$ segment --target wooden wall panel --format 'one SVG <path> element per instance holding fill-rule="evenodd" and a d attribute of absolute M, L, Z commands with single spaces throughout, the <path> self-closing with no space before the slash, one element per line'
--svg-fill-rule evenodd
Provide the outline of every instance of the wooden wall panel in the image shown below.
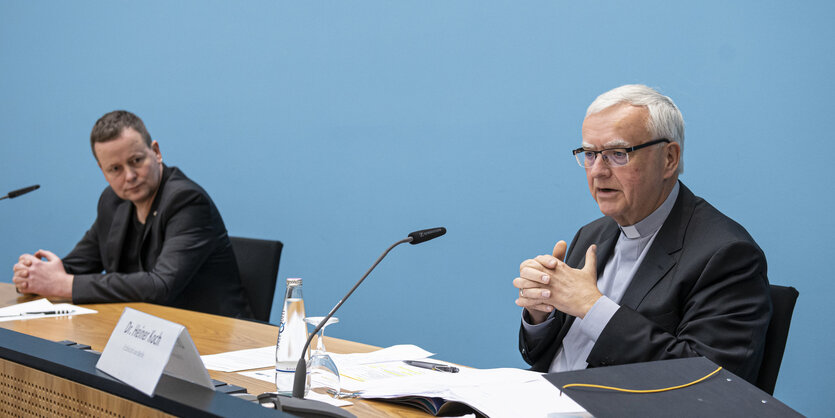
<path fill-rule="evenodd" d="M 19 417 L 165 417 L 171 416 L 160 411 L 81 384 L 0 358 L 0 416 Z"/>

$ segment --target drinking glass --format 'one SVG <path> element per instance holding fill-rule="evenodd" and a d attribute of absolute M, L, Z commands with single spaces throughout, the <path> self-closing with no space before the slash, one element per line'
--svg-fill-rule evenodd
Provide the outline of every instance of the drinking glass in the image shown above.
<path fill-rule="evenodd" d="M 326 392 L 338 399 L 341 389 L 339 372 L 335 363 L 325 348 L 323 340 L 324 331 L 327 326 L 339 322 L 338 318 L 331 317 L 320 330 L 317 338 L 316 349 L 312 348 L 307 365 L 306 385 L 311 389 L 315 389 L 319 388 L 318 392 Z M 325 318 L 323 317 L 306 317 L 305 322 L 315 327 Z"/>

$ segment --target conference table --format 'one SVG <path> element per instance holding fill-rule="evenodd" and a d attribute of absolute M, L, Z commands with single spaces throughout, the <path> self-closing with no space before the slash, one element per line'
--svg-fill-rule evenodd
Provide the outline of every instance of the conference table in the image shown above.
<path fill-rule="evenodd" d="M 185 326 L 201 355 L 215 354 L 244 349 L 258 348 L 275 344 L 278 328 L 274 325 L 225 317 L 146 303 L 108 303 L 81 305 L 99 313 L 56 317 L 38 318 L 0 322 L 0 327 L 46 340 L 57 341 L 68 340 L 87 345 L 100 353 L 104 348 L 125 307 L 129 307 Z M 360 417 L 424 417 L 431 416 L 417 409 L 384 402 L 358 399 L 351 399 L 353 405 L 342 408 Z M 274 384 L 241 375 L 237 373 L 214 371 L 210 370 L 209 374 L 214 379 L 245 388 L 251 394 L 256 395 L 276 390 Z M 374 351 L 380 347 L 325 336 L 326 345 L 330 351 L 337 353 L 361 353 Z M 17 294 L 14 285 L 9 283 L 0 283 L 0 307 L 34 300 L 36 297 Z"/>

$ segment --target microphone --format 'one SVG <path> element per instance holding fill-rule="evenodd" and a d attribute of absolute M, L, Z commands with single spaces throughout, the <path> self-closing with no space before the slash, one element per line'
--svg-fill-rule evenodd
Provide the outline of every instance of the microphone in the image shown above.
<path fill-rule="evenodd" d="M 0 201 L 7 198 L 11 199 L 38 189 L 41 185 L 34 185 L 27 187 L 23 188 L 9 192 L 6 196 L 0 197 Z"/>
<path fill-rule="evenodd" d="M 418 244 L 441 236 L 446 233 L 446 228 L 440 227 L 417 231 L 410 233 L 407 238 L 401 240 L 388 247 L 356 284 L 350 290 L 332 309 L 315 328 L 308 338 L 303 348 L 301 357 L 297 364 L 294 377 L 293 398 L 303 398 L 306 376 L 306 364 L 304 356 L 308 349 L 313 337 L 317 334 L 324 325 L 335 313 L 359 286 L 371 272 L 386 256 L 394 247 L 404 243 Z"/>
<path fill-rule="evenodd" d="M 408 236 L 414 239 L 408 243 L 415 245 L 423 242 L 428 241 L 441 236 L 446 233 L 446 228 L 442 227 L 428 229 L 412 232 Z"/>

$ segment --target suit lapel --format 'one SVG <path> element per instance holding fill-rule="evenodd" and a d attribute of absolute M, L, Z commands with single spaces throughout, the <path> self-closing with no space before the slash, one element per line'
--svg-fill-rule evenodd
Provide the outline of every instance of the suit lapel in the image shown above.
<path fill-rule="evenodd" d="M 606 226 L 599 235 L 600 239 L 596 242 L 587 242 L 582 244 L 587 247 L 571 249 L 583 254 L 578 263 L 574 268 L 582 269 L 585 264 L 585 254 L 590 244 L 597 244 L 597 273 L 599 278 L 609 258 L 611 258 L 619 233 L 619 229 L 614 221 L 610 225 Z M 574 316 L 566 315 L 566 319 L 563 323 L 563 326 L 558 335 L 557 341 L 562 341 L 572 325 L 575 318 Z"/>
<path fill-rule="evenodd" d="M 683 244 L 684 234 L 694 209 L 695 198 L 691 191 L 682 184 L 676 202 L 658 234 L 650 247 L 646 256 L 636 272 L 621 301 L 621 305 L 635 310 L 654 286 L 671 271 L 677 262 L 677 258 L 674 254 L 681 250 Z"/>
<path fill-rule="evenodd" d="M 607 262 L 613 255 L 615 245 L 619 236 L 619 229 L 613 221 L 611 228 L 605 232 L 604 237 L 597 245 L 597 263 L 596 268 L 598 279 L 601 275 Z M 582 264 L 577 268 L 582 268 L 585 264 L 585 257 Z"/>
<path fill-rule="evenodd" d="M 142 254 L 142 248 L 144 248 L 146 240 L 150 234 L 155 218 L 156 220 L 157 211 L 156 207 L 153 206 L 145 220 L 143 235 L 140 247 L 140 254 Z"/>
<path fill-rule="evenodd" d="M 128 201 L 123 201 L 117 208 L 114 214 L 107 240 L 106 250 L 107 256 L 104 265 L 106 271 L 118 271 L 119 264 L 125 237 L 130 220 L 129 218 L 132 214 L 132 203 Z"/>
<path fill-rule="evenodd" d="M 636 272 L 621 301 L 621 305 L 635 310 L 654 285 L 666 275 L 676 263 L 675 258 L 671 256 L 669 247 L 654 243 Z"/>
<path fill-rule="evenodd" d="M 619 235 L 619 229 L 614 221 L 610 221 L 605 225 L 601 226 L 597 231 L 590 232 L 590 236 L 581 242 L 573 243 L 569 253 L 565 260 L 566 263 L 573 268 L 582 269 L 585 264 L 585 256 L 589 246 L 593 244 L 597 244 L 597 273 L 599 278 L 609 258 L 613 255 L 613 251 Z"/>

